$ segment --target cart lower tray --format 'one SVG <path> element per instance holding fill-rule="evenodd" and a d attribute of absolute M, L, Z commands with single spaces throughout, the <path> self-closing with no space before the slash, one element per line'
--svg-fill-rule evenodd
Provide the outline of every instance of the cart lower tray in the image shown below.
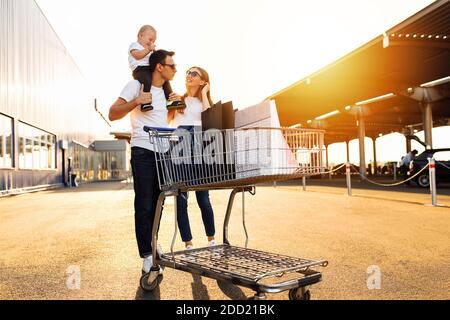
<path fill-rule="evenodd" d="M 197 273 L 211 278 L 232 280 L 236 283 L 245 285 L 260 284 L 262 280 L 270 278 L 277 279 L 282 277 L 288 274 L 301 273 L 303 278 L 308 278 L 313 283 L 319 282 L 321 278 L 321 274 L 317 272 L 311 272 L 310 268 L 314 266 L 327 266 L 327 261 L 315 261 L 292 257 L 250 249 L 225 245 L 211 247 L 177 252 L 173 254 L 170 253 L 161 255 L 161 264 L 165 266 Z M 298 283 L 295 281 L 290 280 L 287 287 L 295 287 Z M 305 281 L 305 285 L 312 284 Z"/>

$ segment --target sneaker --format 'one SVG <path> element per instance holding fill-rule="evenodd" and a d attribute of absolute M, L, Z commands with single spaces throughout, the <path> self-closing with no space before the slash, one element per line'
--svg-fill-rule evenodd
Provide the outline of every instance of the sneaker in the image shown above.
<path fill-rule="evenodd" d="M 146 105 L 141 105 L 141 111 L 144 112 L 151 111 L 155 108 L 152 105 L 148 104 Z"/>
<path fill-rule="evenodd" d="M 169 101 L 167 105 L 167 110 L 171 111 L 172 110 L 177 110 L 184 109 L 186 108 L 186 104 L 181 101 Z"/>
<path fill-rule="evenodd" d="M 161 258 L 163 254 L 163 250 L 160 244 L 158 244 L 157 247 L 157 253 L 159 256 Z"/>
<path fill-rule="evenodd" d="M 152 255 L 149 256 L 143 259 L 143 262 L 142 273 L 145 274 L 149 273 L 153 265 L 153 259 Z M 159 275 L 162 275 L 163 273 L 163 268 L 161 267 L 159 267 Z"/>
<path fill-rule="evenodd" d="M 188 245 L 187 247 L 186 245 L 186 250 L 193 250 L 194 249 L 193 245 Z"/>
<path fill-rule="evenodd" d="M 211 247 L 213 247 L 217 245 L 215 240 L 212 240 L 208 242 L 208 246 Z"/>
<path fill-rule="evenodd" d="M 143 259 L 143 263 L 142 272 L 144 274 L 149 273 L 151 268 L 153 265 L 153 258 L 151 255 Z"/>

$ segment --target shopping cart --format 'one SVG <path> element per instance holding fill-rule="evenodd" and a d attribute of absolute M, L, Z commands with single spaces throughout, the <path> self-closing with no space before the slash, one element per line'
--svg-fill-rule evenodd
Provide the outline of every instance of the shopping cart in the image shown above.
<path fill-rule="evenodd" d="M 324 171 L 323 160 L 324 132 L 319 130 L 309 130 L 285 128 L 257 128 L 225 130 L 214 130 L 190 132 L 182 130 L 164 129 L 145 127 L 144 130 L 149 133 L 150 142 L 154 145 L 160 187 L 162 191 L 159 197 L 152 233 L 153 265 L 150 272 L 142 276 L 140 283 L 143 290 L 152 291 L 160 284 L 159 269 L 166 267 L 176 269 L 249 288 L 255 291 L 255 296 L 251 299 L 262 300 L 266 298 L 266 293 L 276 293 L 289 290 L 289 300 L 310 300 L 309 287 L 321 281 L 322 274 L 311 268 L 320 266 L 325 267 L 329 264 L 324 260 L 315 261 L 255 250 L 247 248 L 249 239 L 245 222 L 245 193 L 255 194 L 255 185 L 299 178 L 320 174 Z M 170 253 L 163 253 L 157 250 L 158 232 L 164 202 L 167 197 L 177 197 L 181 192 L 231 189 L 223 227 L 223 244 L 218 246 L 173 252 L 177 231 L 177 213 L 175 204 L 175 228 Z M 228 227 L 235 196 L 242 192 L 243 225 L 246 239 L 245 247 L 232 246 L 228 237 Z"/>

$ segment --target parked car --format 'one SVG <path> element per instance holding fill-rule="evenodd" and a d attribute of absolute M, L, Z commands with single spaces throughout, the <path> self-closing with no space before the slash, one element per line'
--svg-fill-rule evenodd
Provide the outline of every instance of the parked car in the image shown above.
<path fill-rule="evenodd" d="M 384 164 L 381 169 L 381 174 L 384 175 L 394 175 L 394 169 L 396 170 L 397 176 L 400 176 L 401 172 L 400 171 L 399 164 L 398 162 L 390 161 Z"/>
<path fill-rule="evenodd" d="M 450 182 L 450 148 L 443 149 L 434 149 L 426 150 L 415 158 L 410 164 L 408 176 L 412 176 L 416 174 L 423 168 L 428 164 L 428 159 L 434 157 L 436 161 L 436 183 L 446 182 Z M 426 169 L 420 175 L 415 178 L 416 183 L 421 187 L 426 188 L 430 186 L 429 171 L 430 170 Z"/>
<path fill-rule="evenodd" d="M 335 165 L 329 170 L 331 170 L 333 171 L 333 175 L 345 175 L 346 173 L 346 167 L 343 162 L 339 164 Z M 358 174 L 355 172 L 359 172 L 359 166 L 354 165 L 352 166 L 356 169 L 351 169 L 351 173 L 354 174 Z M 336 170 L 337 169 L 339 170 Z"/>

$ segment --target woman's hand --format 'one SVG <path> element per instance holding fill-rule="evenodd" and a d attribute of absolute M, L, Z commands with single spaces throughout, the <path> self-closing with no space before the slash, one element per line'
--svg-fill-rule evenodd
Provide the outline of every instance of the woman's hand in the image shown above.
<path fill-rule="evenodd" d="M 209 83 L 206 83 L 202 89 L 202 94 L 206 95 L 210 90 L 210 88 Z"/>
<path fill-rule="evenodd" d="M 206 83 L 202 89 L 201 93 L 202 95 L 202 110 L 204 111 L 210 108 L 211 107 L 208 96 L 208 91 L 209 93 L 210 89 L 209 83 Z"/>

